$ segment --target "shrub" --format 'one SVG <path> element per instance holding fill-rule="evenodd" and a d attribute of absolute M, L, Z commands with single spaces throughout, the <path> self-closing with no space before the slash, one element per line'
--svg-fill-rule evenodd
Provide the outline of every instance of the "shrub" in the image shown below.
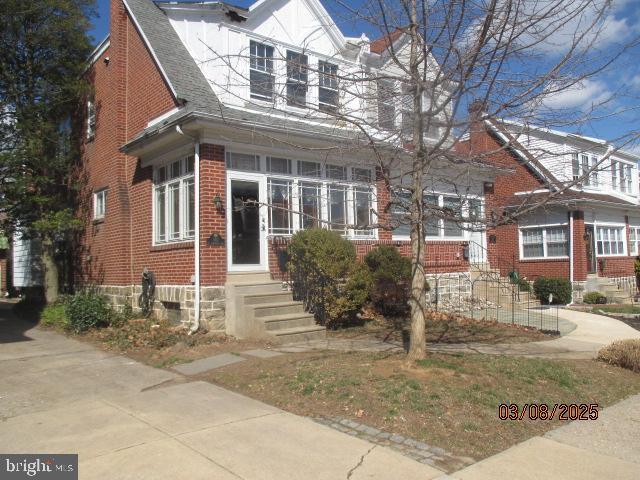
<path fill-rule="evenodd" d="M 290 255 L 288 266 L 292 278 L 295 297 L 304 301 L 306 307 L 315 314 L 319 322 L 331 327 L 347 322 L 355 316 L 368 297 L 371 286 L 371 277 L 368 269 L 357 261 L 354 245 L 341 237 L 338 233 L 322 229 L 311 229 L 298 232 L 293 236 L 288 250 Z"/>
<path fill-rule="evenodd" d="M 634 371 L 632 372 L 640 373 L 640 339 L 629 339 L 625 340 L 616 341 L 598 351 L 597 359 L 606 363 L 628 369 Z"/>
<path fill-rule="evenodd" d="M 587 304 L 607 304 L 607 297 L 601 293 L 596 291 L 586 292 L 583 296 L 583 302 Z"/>
<path fill-rule="evenodd" d="M 72 297 L 66 305 L 66 312 L 69 322 L 69 328 L 77 333 L 85 331 L 91 328 L 109 325 L 114 313 L 103 297 L 94 293 L 79 293 Z"/>
<path fill-rule="evenodd" d="M 371 299 L 376 307 L 384 314 L 397 314 L 407 312 L 411 274 L 411 262 L 407 257 L 403 257 L 395 247 L 382 245 L 369 252 L 364 258 L 364 262 L 371 273 L 373 284 L 371 295 Z"/>
<path fill-rule="evenodd" d="M 535 280 L 533 288 L 536 298 L 539 299 L 542 304 L 548 304 L 549 294 L 553 294 L 553 299 L 552 304 L 567 304 L 571 302 L 571 297 L 572 291 L 570 282 L 566 279 L 562 278 L 548 277 L 539 277 Z"/>
<path fill-rule="evenodd" d="M 62 329 L 66 329 L 69 325 L 69 321 L 66 314 L 66 308 L 63 303 L 57 302 L 57 303 L 44 307 L 44 308 L 40 316 L 41 325 Z"/>

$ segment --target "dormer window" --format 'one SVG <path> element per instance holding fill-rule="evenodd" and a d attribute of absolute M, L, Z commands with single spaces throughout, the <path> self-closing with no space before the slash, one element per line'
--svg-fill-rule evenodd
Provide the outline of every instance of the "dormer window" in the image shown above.
<path fill-rule="evenodd" d="M 306 103 L 308 72 L 308 59 L 307 55 L 287 50 L 287 104 L 290 105 L 305 107 Z"/>
<path fill-rule="evenodd" d="M 274 88 L 273 58 L 274 48 L 271 46 L 251 40 L 250 43 L 250 92 L 251 98 L 262 100 L 273 100 Z"/>
<path fill-rule="evenodd" d="M 319 61 L 318 63 L 319 79 L 319 90 L 318 94 L 319 104 L 319 110 L 325 112 L 333 113 L 337 112 L 338 106 L 338 87 L 337 74 L 338 66 L 329 62 Z"/>

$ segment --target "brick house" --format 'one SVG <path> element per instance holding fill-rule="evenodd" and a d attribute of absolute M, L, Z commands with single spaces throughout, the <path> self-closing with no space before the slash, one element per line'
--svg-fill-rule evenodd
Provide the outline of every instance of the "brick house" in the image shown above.
<path fill-rule="evenodd" d="M 405 255 L 409 253 L 408 231 L 357 227 L 387 219 L 390 194 L 373 162 L 355 140 L 354 130 L 337 124 L 325 113 L 353 100 L 335 81 L 339 71 L 355 64 L 376 70 L 393 67 L 386 51 L 391 43 L 400 50 L 405 40 L 400 33 L 375 41 L 343 36 L 318 0 L 260 0 L 247 9 L 216 2 L 188 3 L 155 3 L 150 0 L 111 0 L 110 35 L 93 52 L 88 73 L 95 92 L 87 99 L 81 171 L 86 187 L 82 193 L 80 214 L 86 223 L 78 247 L 78 282 L 98 287 L 118 306 L 130 301 L 136 308 L 142 271 L 152 270 L 157 284 L 154 307 L 158 313 L 192 323 L 197 317 L 211 328 L 225 328 L 233 334 L 237 306 L 233 297 L 236 283 L 269 282 L 280 275 L 278 252 L 295 231 L 319 225 L 339 231 L 355 244 L 360 257 L 378 244 L 395 244 Z M 470 258 L 465 248 L 470 241 L 485 243 L 484 232 L 468 232 L 458 225 L 438 224 L 426 235 L 426 270 L 445 279 L 469 272 L 470 262 L 486 262 L 486 257 Z M 495 175 L 484 166 L 471 166 L 470 184 L 465 186 L 478 213 L 483 207 L 482 185 Z M 293 59 L 318 68 L 315 81 L 277 66 Z M 437 205 L 455 204 L 454 187 L 442 185 L 431 197 Z M 362 107 L 362 115 L 379 118 L 380 102 Z M 273 93 L 274 85 L 285 85 L 287 94 L 280 98 Z M 334 146 L 345 146 L 338 155 L 330 152 Z M 313 114 L 305 111 L 304 105 L 314 105 Z M 437 127 L 427 134 L 438 139 Z M 233 66 L 222 59 L 234 57 Z"/>
<path fill-rule="evenodd" d="M 568 278 L 574 286 L 574 301 L 580 301 L 583 291 L 603 290 L 604 285 L 614 283 L 629 296 L 635 294 L 634 262 L 639 253 L 640 229 L 640 199 L 638 178 L 638 155 L 616 149 L 606 141 L 547 129 L 524 127 L 511 123 L 485 119 L 474 124 L 465 147 L 494 163 L 512 169 L 512 173 L 498 174 L 490 192 L 485 190 L 486 212 L 498 218 L 505 210 L 528 211 L 517 219 L 517 223 L 501 226 L 487 231 L 489 264 L 505 275 L 514 270 L 530 281 L 542 275 Z"/>

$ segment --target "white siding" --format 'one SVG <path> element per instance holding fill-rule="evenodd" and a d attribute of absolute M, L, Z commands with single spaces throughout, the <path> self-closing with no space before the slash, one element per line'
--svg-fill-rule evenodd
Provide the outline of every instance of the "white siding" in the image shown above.
<path fill-rule="evenodd" d="M 42 271 L 39 259 L 40 248 L 38 242 L 33 240 L 25 240 L 16 235 L 13 240 L 13 257 L 12 261 L 13 265 L 13 286 L 19 288 L 25 287 L 42 286 Z"/>

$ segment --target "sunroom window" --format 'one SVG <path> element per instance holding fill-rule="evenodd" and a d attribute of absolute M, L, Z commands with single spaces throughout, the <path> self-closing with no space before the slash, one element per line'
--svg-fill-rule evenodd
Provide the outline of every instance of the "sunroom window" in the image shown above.
<path fill-rule="evenodd" d="M 250 43 L 250 92 L 251 98 L 263 100 L 273 100 L 274 89 L 273 54 L 274 50 L 273 46 L 268 45 L 251 40 Z"/>
<path fill-rule="evenodd" d="M 156 243 L 162 243 L 174 241 L 181 241 L 194 238 L 195 234 L 195 201 L 194 170 L 194 157 L 190 156 L 183 159 L 175 161 L 170 164 L 156 168 L 154 178 L 154 230 Z"/>
<path fill-rule="evenodd" d="M 640 239 L 640 227 L 630 227 L 630 243 L 629 247 L 631 255 L 638 255 L 640 251 L 639 247 Z"/>
<path fill-rule="evenodd" d="M 321 226 L 320 222 L 322 211 L 322 186 L 320 183 L 308 182 L 299 182 L 299 202 L 300 228 L 305 229 L 316 228 Z"/>
<path fill-rule="evenodd" d="M 373 236 L 374 232 L 372 228 L 370 228 L 373 223 L 372 200 L 372 193 L 370 189 L 360 188 L 354 188 L 353 191 L 354 198 L 353 205 L 353 215 L 355 227 L 354 234 L 358 236 Z"/>
<path fill-rule="evenodd" d="M 269 228 L 270 233 L 275 234 L 293 234 L 292 209 L 293 211 L 292 196 L 292 182 L 288 180 L 272 179 L 268 179 Z"/>
<path fill-rule="evenodd" d="M 612 255 L 616 256 L 625 255 L 624 241 L 625 239 L 625 227 L 611 227 L 599 226 L 596 228 L 597 250 L 598 255 L 606 256 L 607 255 Z"/>
<path fill-rule="evenodd" d="M 394 226 L 393 233 L 394 236 L 409 236 L 411 231 L 410 219 L 409 216 L 410 194 L 409 192 L 401 190 L 394 190 L 392 193 L 391 217 L 393 226 Z"/>
<path fill-rule="evenodd" d="M 328 189 L 329 191 L 329 225 L 331 230 L 346 232 L 347 220 L 347 188 L 339 185 L 330 185 Z"/>

